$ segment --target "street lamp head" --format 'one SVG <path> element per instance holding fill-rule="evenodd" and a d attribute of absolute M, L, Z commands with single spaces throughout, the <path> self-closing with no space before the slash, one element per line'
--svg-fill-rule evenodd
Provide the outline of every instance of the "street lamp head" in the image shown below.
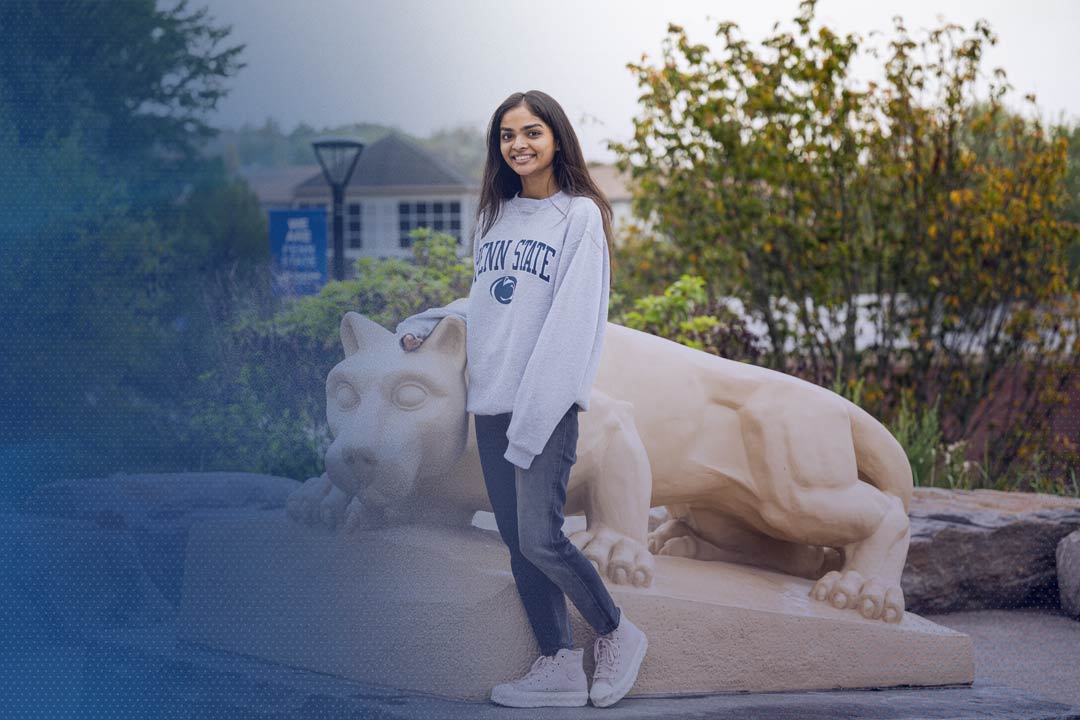
<path fill-rule="evenodd" d="M 312 142 L 315 153 L 328 183 L 333 187 L 344 187 L 349 181 L 364 147 L 363 143 L 352 138 L 326 138 L 318 140 Z"/>
<path fill-rule="evenodd" d="M 351 177 L 364 146 L 361 142 L 348 138 L 326 138 L 312 142 L 315 153 L 323 171 L 324 176 L 332 190 L 333 210 L 333 233 L 334 277 L 339 281 L 344 279 L 344 225 L 342 208 L 344 201 L 345 188 Z"/>

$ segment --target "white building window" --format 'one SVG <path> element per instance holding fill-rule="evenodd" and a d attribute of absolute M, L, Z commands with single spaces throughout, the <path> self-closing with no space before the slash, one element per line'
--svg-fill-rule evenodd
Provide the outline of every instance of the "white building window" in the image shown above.
<path fill-rule="evenodd" d="M 347 204 L 345 222 L 345 235 L 350 249 L 358 249 L 362 248 L 362 204 L 359 202 L 351 202 Z"/>
<path fill-rule="evenodd" d="M 411 245 L 410 231 L 419 227 L 429 227 L 436 231 L 448 234 L 456 238 L 459 244 L 462 242 L 461 203 L 455 200 L 417 200 L 398 202 L 399 240 L 400 247 L 405 248 Z"/>

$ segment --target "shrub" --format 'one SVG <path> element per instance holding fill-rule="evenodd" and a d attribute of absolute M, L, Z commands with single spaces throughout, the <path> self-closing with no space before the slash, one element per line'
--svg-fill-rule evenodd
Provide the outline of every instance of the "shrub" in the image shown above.
<path fill-rule="evenodd" d="M 355 278 L 325 285 L 317 296 L 278 301 L 252 286 L 232 288 L 219 310 L 222 316 L 214 339 L 219 359 L 214 369 L 200 377 L 199 391 L 186 406 L 189 420 L 186 439 L 197 452 L 199 468 L 240 468 L 302 479 L 322 473 L 323 456 L 331 440 L 325 421 L 325 380 L 330 370 L 344 357 L 340 342 L 340 321 L 346 312 L 355 311 L 390 329 L 407 316 L 427 308 L 443 305 L 468 293 L 471 269 L 457 254 L 457 241 L 451 236 L 422 228 L 413 231 L 412 260 L 359 258 Z"/>

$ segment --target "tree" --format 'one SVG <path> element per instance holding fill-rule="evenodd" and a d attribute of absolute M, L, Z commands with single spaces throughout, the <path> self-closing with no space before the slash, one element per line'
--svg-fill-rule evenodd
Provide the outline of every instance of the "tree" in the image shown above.
<path fill-rule="evenodd" d="M 1068 145 L 1067 156 L 1068 169 L 1066 173 L 1065 184 L 1066 191 L 1062 218 L 1080 228 L 1080 121 L 1076 121 L 1071 127 L 1060 125 L 1055 128 L 1055 137 L 1064 138 Z M 1080 276 L 1080 237 L 1072 243 L 1067 252 L 1070 273 L 1074 276 Z"/>
<path fill-rule="evenodd" d="M 238 69 L 239 47 L 217 50 L 228 32 L 208 21 L 205 10 L 190 12 L 183 1 L 170 10 L 158 10 L 153 2 L 132 0 L 25 1 L 0 4 L 0 22 L 6 38 L 0 48 L 0 230 L 6 261 L 0 265 L 0 335 L 8 340 L 0 345 L 0 444 L 72 438 L 88 452 L 63 470 L 70 475 L 106 473 L 121 467 L 159 467 L 176 462 L 177 410 L 209 355 L 200 332 L 206 321 L 195 301 L 214 264 L 265 256 L 265 226 L 256 202 L 245 188 L 225 185 L 220 161 L 203 159 L 196 150 L 209 130 L 205 116 L 225 91 L 223 82 Z"/>
<path fill-rule="evenodd" d="M 1076 380 L 1075 358 L 1080 352 L 1080 294 L 1066 272 L 1065 252 L 1077 229 L 1061 219 L 1066 142 L 1048 137 L 1039 123 L 1008 116 L 1000 104 L 1007 87 L 1003 71 L 995 72 L 989 102 L 980 110 L 973 93 L 984 46 L 996 39 L 983 21 L 967 34 L 955 24 L 933 29 L 923 40 L 912 40 L 899 17 L 884 65 L 885 83 L 857 85 L 849 74 L 860 40 L 814 25 L 814 1 L 803 2 L 794 33 L 776 32 L 756 52 L 728 21 L 716 27 L 724 45 L 716 58 L 706 45 L 691 43 L 680 26 L 670 25 L 661 65 L 629 64 L 643 90 L 632 140 L 610 145 L 636 182 L 635 211 L 652 217 L 716 295 L 736 295 L 767 328 L 771 366 L 800 374 L 822 385 L 866 374 L 869 380 L 863 402 L 883 416 L 894 408 L 904 387 L 926 404 L 941 394 L 949 433 L 963 438 L 990 423 L 985 402 L 1019 373 L 1027 387 L 1013 418 L 1060 402 L 1065 385 Z M 1010 462 L 1045 424 L 1007 422 L 992 435 L 1002 460 Z M 879 334 L 867 348 L 856 347 L 856 308 L 868 298 L 865 310 Z"/>
<path fill-rule="evenodd" d="M 238 61 L 244 45 L 220 48 L 231 29 L 212 25 L 205 9 L 188 11 L 188 0 L 182 0 L 171 9 L 159 10 L 153 0 L 24 0 L 0 4 L 0 27 L 5 28 L 5 42 L 0 44 L 0 102 L 10 108 L 19 143 L 34 146 L 78 133 L 87 149 L 105 162 L 111 176 L 124 178 L 135 199 L 150 203 L 172 201 L 178 188 L 170 179 L 181 175 L 186 178 L 203 166 L 197 148 L 213 131 L 204 118 L 226 92 L 225 81 L 244 66 Z"/>

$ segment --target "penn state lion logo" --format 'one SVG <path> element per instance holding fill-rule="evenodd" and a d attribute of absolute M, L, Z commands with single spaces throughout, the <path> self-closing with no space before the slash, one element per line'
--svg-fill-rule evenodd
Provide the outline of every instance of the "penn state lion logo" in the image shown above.
<path fill-rule="evenodd" d="M 517 281 L 514 276 L 503 276 L 494 281 L 490 287 L 490 294 L 496 301 L 502 304 L 509 304 L 513 296 Z"/>

